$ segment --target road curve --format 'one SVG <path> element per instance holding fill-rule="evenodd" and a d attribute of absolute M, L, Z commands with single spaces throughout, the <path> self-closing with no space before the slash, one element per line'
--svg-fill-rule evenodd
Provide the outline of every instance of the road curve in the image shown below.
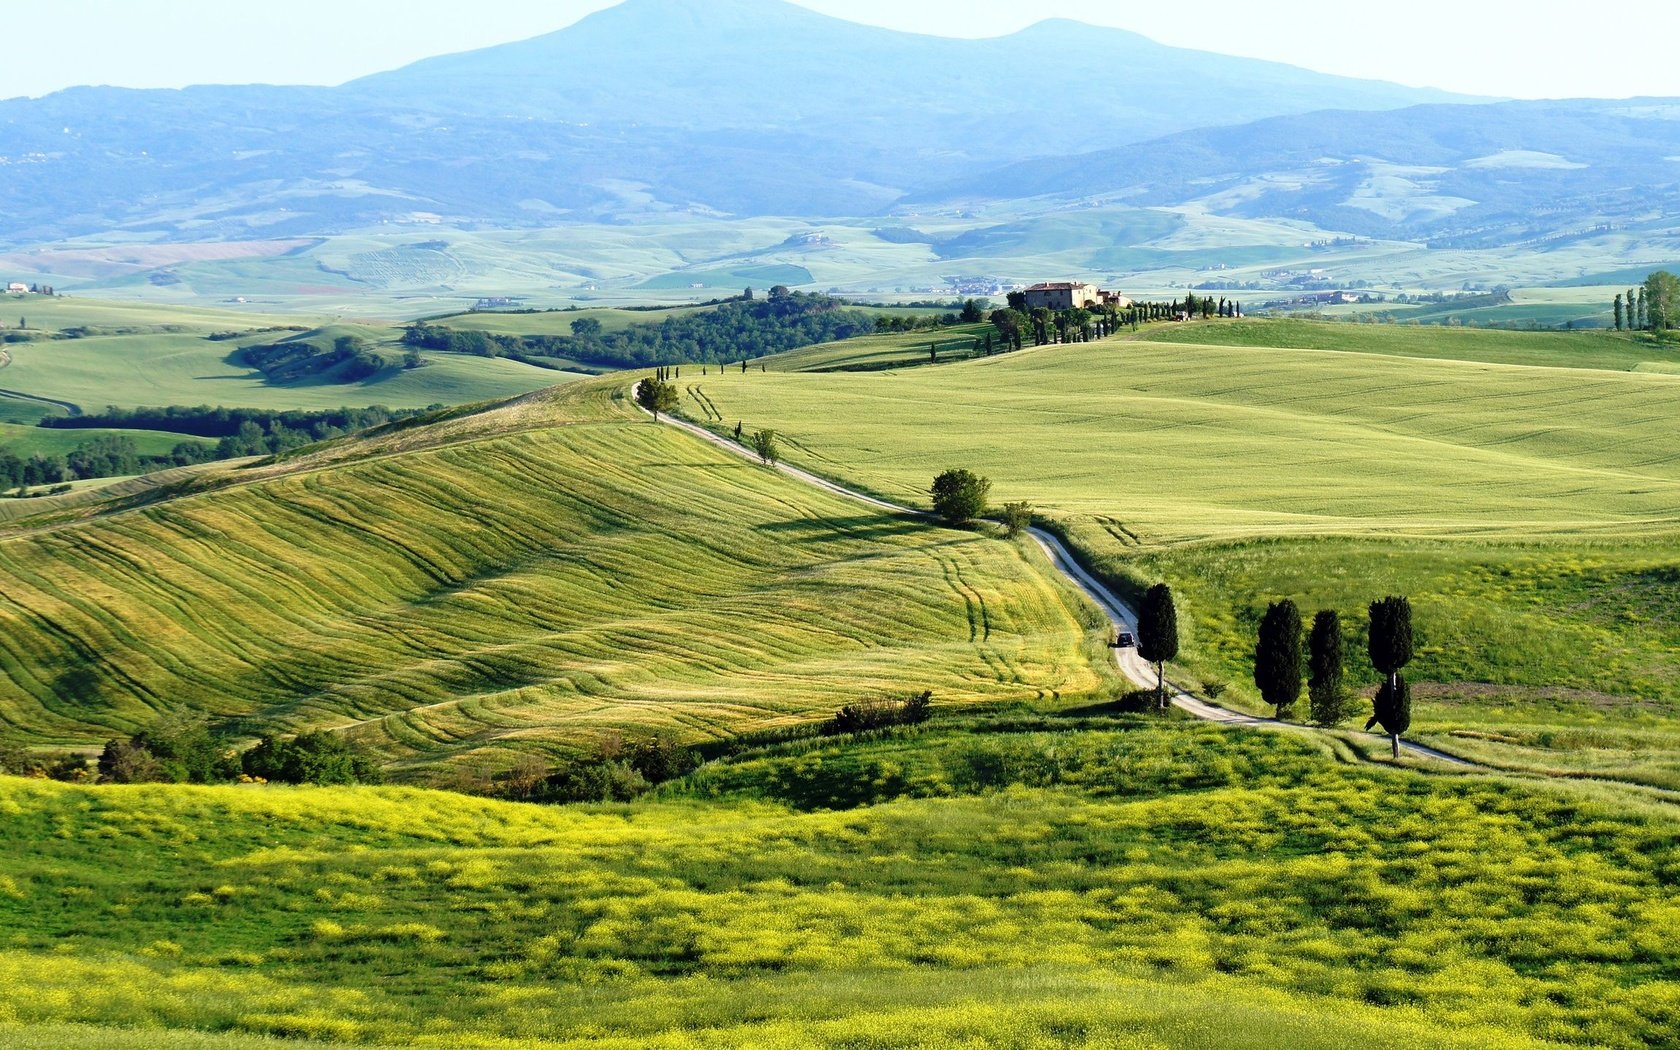
<path fill-rule="evenodd" d="M 1045 530 L 1033 526 L 1028 531 L 1050 559 L 1054 567 L 1103 610 L 1113 630 L 1125 629 L 1135 634 L 1137 615 L 1110 589 L 1080 564 L 1061 540 Z M 1167 688 L 1170 703 L 1201 720 L 1230 726 L 1313 731 L 1310 727 L 1242 713 L 1210 703 L 1168 683 Z M 794 466 L 778 463 L 774 468 L 789 476 L 846 498 L 881 509 L 925 519 L 934 517 L 928 512 L 871 496 Z M 1140 688 L 1156 688 L 1154 667 L 1139 657 L 1135 649 L 1114 649 L 1116 662 L 1123 675 Z M 758 458 L 750 449 L 697 424 L 668 413 L 658 418 L 748 460 Z M 1403 739 L 1400 746 L 1405 753 L 1463 767 L 1474 767 L 1473 762 Z M 633 385 L 629 393 L 635 404 Z"/>

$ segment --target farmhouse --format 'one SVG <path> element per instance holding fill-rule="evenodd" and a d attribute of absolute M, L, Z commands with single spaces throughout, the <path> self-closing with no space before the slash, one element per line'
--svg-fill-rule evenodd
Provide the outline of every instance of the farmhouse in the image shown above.
<path fill-rule="evenodd" d="M 26 285 L 18 282 L 13 282 L 7 285 L 6 292 L 9 294 L 27 294 L 30 288 Z"/>
<path fill-rule="evenodd" d="M 1033 285 L 1024 290 L 1026 310 L 1044 308 L 1057 311 L 1101 305 L 1112 304 L 1122 307 L 1131 306 L 1131 300 L 1117 292 L 1104 291 L 1095 285 L 1076 282 L 1053 282 Z"/>

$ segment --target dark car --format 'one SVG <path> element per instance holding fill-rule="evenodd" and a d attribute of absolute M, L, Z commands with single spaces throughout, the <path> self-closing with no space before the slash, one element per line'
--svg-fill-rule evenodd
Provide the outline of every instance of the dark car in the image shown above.
<path fill-rule="evenodd" d="M 1130 648 L 1135 647 L 1136 642 L 1133 634 L 1130 631 L 1120 630 L 1117 635 L 1113 647 L 1118 648 Z"/>

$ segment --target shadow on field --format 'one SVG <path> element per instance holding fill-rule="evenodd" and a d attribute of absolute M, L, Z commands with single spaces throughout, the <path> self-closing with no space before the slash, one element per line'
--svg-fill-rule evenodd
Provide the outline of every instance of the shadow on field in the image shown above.
<path fill-rule="evenodd" d="M 762 524 L 756 527 L 757 531 L 775 534 L 784 539 L 822 541 L 841 539 L 867 539 L 914 534 L 926 531 L 928 523 L 909 516 L 887 516 L 876 514 Z"/>

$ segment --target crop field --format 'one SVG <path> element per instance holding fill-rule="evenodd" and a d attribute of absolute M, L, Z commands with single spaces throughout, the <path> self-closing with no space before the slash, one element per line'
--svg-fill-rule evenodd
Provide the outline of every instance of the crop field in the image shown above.
<path fill-rule="evenodd" d="M 1668 1044 L 1680 1022 L 1680 827 L 1670 809 L 1595 790 L 1338 766 L 1309 742 L 1280 734 L 1041 717 L 947 721 L 872 742 L 808 742 L 712 763 L 656 800 L 625 806 L 539 807 L 406 789 L 82 787 L 0 778 L 10 842 L 29 844 L 0 877 L 1 1045 L 250 1048 L 266 1037 L 379 1046 L 542 1047 L 932 1046 L 1237 1048 L 1647 1046 Z"/>
<path fill-rule="evenodd" d="M 133 440 L 140 455 L 165 456 L 180 443 L 213 444 L 207 440 L 169 432 L 141 430 L 79 429 L 51 429 L 11 423 L 0 423 L 0 447 L 25 458 L 38 453 L 45 456 L 64 455 L 81 445 L 103 437 L 121 437 Z"/>
<path fill-rule="evenodd" d="M 637 310 L 613 308 L 590 308 L 529 313 L 493 310 L 449 315 L 431 322 L 441 326 L 462 331 L 481 331 L 492 334 L 515 336 L 571 336 L 571 323 L 584 318 L 599 321 L 604 332 L 618 332 L 637 325 L 657 324 L 666 319 L 685 316 L 709 308 L 677 306 L 656 310 Z"/>
<path fill-rule="evenodd" d="M 1645 334 L 1605 332 L 1545 332 L 1476 330 L 1400 325 L 1370 325 L 1286 319 L 1264 319 L 1207 323 L 1188 326 L 1163 325 L 1146 329 L 1140 337 L 1146 341 L 1190 345 L 1328 350 L 1378 354 L 1401 357 L 1546 367 L 1634 371 L 1651 370 L 1646 365 L 1680 366 L 1680 342 L 1657 343 Z"/>
<path fill-rule="evenodd" d="M 362 383 L 305 382 L 281 385 L 269 383 L 260 371 L 234 358 L 242 343 L 278 339 L 283 333 L 238 341 L 212 341 L 197 333 L 163 333 L 30 342 L 9 346 L 12 363 L 0 373 L 0 386 L 39 397 L 72 403 L 90 411 L 110 405 L 125 407 L 204 404 L 275 409 L 323 409 L 380 404 L 399 409 L 463 403 L 519 394 L 568 380 L 568 374 L 503 359 L 468 358 L 450 354 L 426 354 L 427 367 L 413 370 L 390 369 Z"/>
<path fill-rule="evenodd" d="M 1668 375 L 1486 364 L 1440 358 L 1475 351 L 1447 346 L 1435 358 L 1114 340 L 892 374 L 727 374 L 695 384 L 722 418 L 779 431 L 793 461 L 895 499 L 926 506 L 926 484 L 944 466 L 967 466 L 994 479 L 993 501 L 1027 500 L 1056 523 L 1098 568 L 1134 593 L 1156 579 L 1171 581 L 1186 612 L 1181 678 L 1222 682 L 1238 707 L 1258 700 L 1249 681 L 1254 628 L 1268 601 L 1291 596 L 1306 610 L 1334 607 L 1357 633 L 1368 601 L 1387 593 L 1409 594 L 1418 610 L 1421 651 L 1410 677 L 1441 688 L 1439 710 L 1421 696 L 1416 732 L 1449 748 L 1461 740 L 1485 759 L 1521 767 L 1619 775 L 1680 788 L 1680 760 L 1670 722 L 1680 691 L 1680 562 L 1680 436 L 1671 424 L 1680 381 Z M 1280 325 L 1280 342 L 1310 333 L 1363 335 L 1367 327 Z M 1529 352 L 1505 341 L 1548 337 L 1475 332 L 1497 344 L 1488 354 Z M 1355 632 L 1355 681 L 1374 683 Z M 1260 323 L 1204 329 L 1258 339 Z M 1582 700 L 1559 705 L 1558 690 Z"/>
<path fill-rule="evenodd" d="M 941 702 L 1086 695 L 1108 688 L 1097 618 L 1025 546 L 869 512 L 649 422 L 604 395 L 618 380 L 559 389 L 464 419 L 338 443 L 303 460 L 202 474 L 198 492 L 124 512 L 15 523 L 1 536 L 0 725 L 8 738 L 89 747 L 173 711 L 193 711 L 251 732 L 279 726 L 347 727 L 410 777 L 434 777 L 450 761 L 506 765 L 518 751 L 561 753 L 606 731 L 661 732 L 691 740 L 827 714 L 852 700 L 931 688 Z"/>
<path fill-rule="evenodd" d="M 764 359 L 762 363 L 768 370 L 784 372 L 869 371 L 930 364 L 930 347 L 935 348 L 940 363 L 966 359 L 972 355 L 974 342 L 996 332 L 990 324 L 981 323 L 960 325 L 929 331 L 863 336 L 804 348 Z M 1001 339 L 994 343 L 1001 348 Z"/>

